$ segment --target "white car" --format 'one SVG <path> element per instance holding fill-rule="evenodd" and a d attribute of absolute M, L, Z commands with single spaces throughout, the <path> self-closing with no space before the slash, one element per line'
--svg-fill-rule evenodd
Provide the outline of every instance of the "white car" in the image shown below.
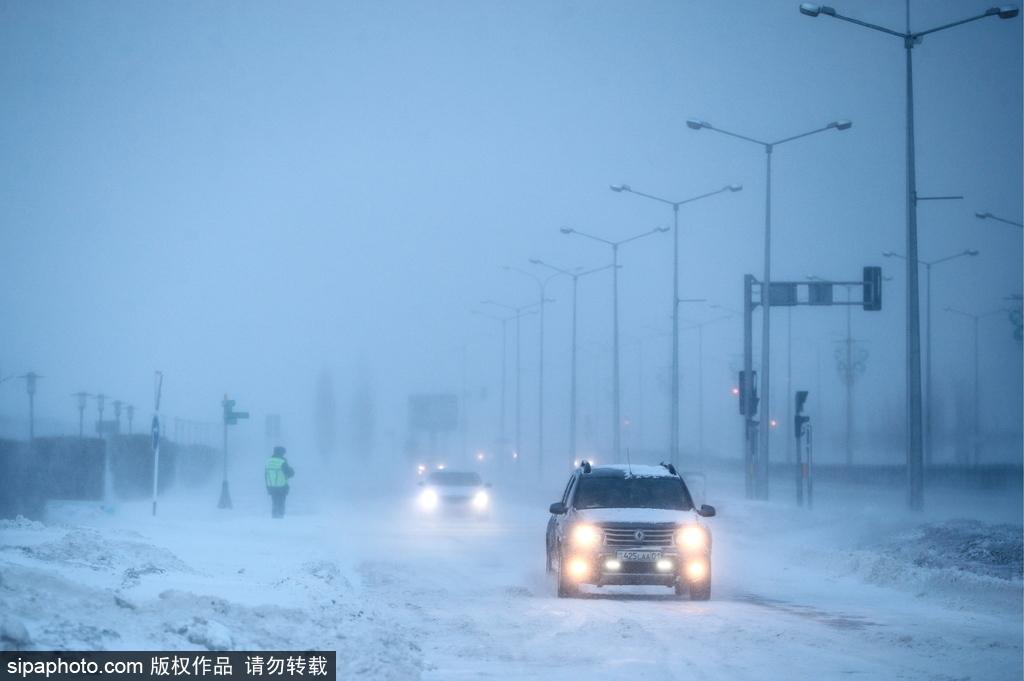
<path fill-rule="evenodd" d="M 686 484 L 670 463 L 657 466 L 621 464 L 597 467 L 583 461 L 565 487 L 562 500 L 551 505 L 546 537 L 547 571 L 557 574 L 559 598 L 575 595 L 580 584 L 605 585 L 661 585 L 673 588 L 678 596 L 688 595 L 693 600 L 708 600 L 711 592 L 711 532 L 699 519 L 715 516 L 715 509 L 710 505 L 695 506 Z"/>
<path fill-rule="evenodd" d="M 483 482 L 478 473 L 470 471 L 440 470 L 431 473 L 418 483 L 420 489 L 417 499 L 418 506 L 423 513 L 430 515 L 460 515 L 484 518 L 489 516 L 491 505 L 490 484 Z"/>

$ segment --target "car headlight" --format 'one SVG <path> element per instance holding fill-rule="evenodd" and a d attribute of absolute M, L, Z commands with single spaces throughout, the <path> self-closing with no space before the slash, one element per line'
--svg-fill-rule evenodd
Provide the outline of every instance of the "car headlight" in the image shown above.
<path fill-rule="evenodd" d="M 432 489 L 427 489 L 422 491 L 418 498 L 419 506 L 424 510 L 429 511 L 433 510 L 438 506 L 439 500 L 437 492 Z"/>
<path fill-rule="evenodd" d="M 601 532 L 595 526 L 587 524 L 581 524 L 574 527 L 571 534 L 571 541 L 574 546 L 578 548 L 592 548 L 596 546 L 601 542 L 602 538 Z"/>
<path fill-rule="evenodd" d="M 702 528 L 696 525 L 688 525 L 678 530 L 676 534 L 676 542 L 678 546 L 688 550 L 700 550 L 706 548 L 707 544 L 707 534 Z"/>
<path fill-rule="evenodd" d="M 489 503 L 489 496 L 485 491 L 481 490 L 474 495 L 472 500 L 472 504 L 475 509 L 480 510 L 486 509 Z"/>

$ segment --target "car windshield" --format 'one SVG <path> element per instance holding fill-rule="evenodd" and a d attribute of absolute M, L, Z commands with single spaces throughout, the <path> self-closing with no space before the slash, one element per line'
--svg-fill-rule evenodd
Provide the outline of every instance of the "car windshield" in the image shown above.
<path fill-rule="evenodd" d="M 680 510 L 689 510 L 693 508 L 689 494 L 681 480 L 669 477 L 657 478 L 635 478 L 589 477 L 584 476 L 580 481 L 575 503 L 576 509 L 615 508 L 646 508 Z"/>
<path fill-rule="evenodd" d="M 482 483 L 480 476 L 474 472 L 467 472 L 445 471 L 430 473 L 429 481 L 432 485 L 443 486 L 480 486 Z"/>

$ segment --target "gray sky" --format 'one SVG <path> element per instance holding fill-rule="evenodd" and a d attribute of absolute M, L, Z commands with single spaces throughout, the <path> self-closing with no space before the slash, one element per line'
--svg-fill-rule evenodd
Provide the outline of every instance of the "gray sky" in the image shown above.
<path fill-rule="evenodd" d="M 459 389 L 461 345 L 467 345 L 469 383 L 490 388 L 488 402 L 473 405 L 476 433 L 496 421 L 497 327 L 468 313 L 482 297 L 522 303 L 537 297 L 528 279 L 500 269 L 535 256 L 565 266 L 605 264 L 606 249 L 557 231 L 564 224 L 615 238 L 671 223 L 670 209 L 606 190 L 613 181 L 678 199 L 741 182 L 746 189 L 682 209 L 681 294 L 739 308 L 743 273 L 761 274 L 764 152 L 737 140 L 684 126 L 689 116 L 759 138 L 782 138 L 846 117 L 855 126 L 779 147 L 774 160 L 775 277 L 858 278 L 863 264 L 881 264 L 889 276 L 882 313 L 854 312 L 855 333 L 871 350 L 857 419 L 869 422 L 903 406 L 903 267 L 879 254 L 904 249 L 904 79 L 902 41 L 826 18 L 803 18 L 794 2 L 220 3 L 16 2 L 0 1 L 0 222 L 3 226 L 0 367 L 5 375 L 34 369 L 45 375 L 38 401 L 42 418 L 74 422 L 72 390 L 105 391 L 149 411 L 152 370 L 165 371 L 167 413 L 213 422 L 224 390 L 255 413 L 283 412 L 295 442 L 306 442 L 316 374 L 326 366 L 334 371 L 343 409 L 357 364 L 368 366 L 378 400 L 379 430 L 401 429 L 407 392 Z M 1021 289 L 1021 231 L 974 219 L 975 209 L 1021 220 L 1022 107 L 1021 22 L 988 19 L 928 38 L 915 51 L 920 193 L 966 195 L 962 202 L 921 205 L 921 255 L 930 260 L 971 246 L 983 254 L 935 269 L 935 386 L 950 409 L 954 387 L 970 381 L 969 324 L 940 311 L 946 305 L 987 312 Z M 623 340 L 646 337 L 644 355 L 624 347 L 624 411 L 640 415 L 649 447 L 665 441 L 664 370 L 669 326 L 670 238 L 662 234 L 622 249 Z M 1022 357 L 1004 318 L 983 321 L 986 423 L 1020 432 Z M 709 441 L 725 455 L 737 447 L 740 422 L 728 392 L 740 347 L 738 322 L 707 328 L 705 374 Z M 826 412 L 836 418 L 842 408 L 831 343 L 843 333 L 844 311 L 799 309 L 793 313 L 794 381 L 815 390 L 816 348 L 820 348 Z M 602 273 L 581 284 L 582 389 L 607 394 L 608 343 L 610 279 Z M 552 283 L 548 322 L 549 399 L 552 449 L 564 445 L 570 288 Z M 918 29 L 986 10 L 990 2 L 913 2 L 913 26 Z M 523 321 L 524 425 L 533 438 L 536 384 L 536 320 Z M 696 381 L 695 334 L 683 332 L 684 443 L 692 441 Z M 857 17 L 902 29 L 902 2 L 845 2 L 836 8 Z M 0 414 L 11 424 L 26 414 L 22 385 L 0 385 Z M 776 314 L 776 362 L 783 359 L 785 311 Z M 719 313 L 699 306 L 683 309 L 687 319 L 711 319 Z M 780 391 L 785 364 L 776 364 Z"/>

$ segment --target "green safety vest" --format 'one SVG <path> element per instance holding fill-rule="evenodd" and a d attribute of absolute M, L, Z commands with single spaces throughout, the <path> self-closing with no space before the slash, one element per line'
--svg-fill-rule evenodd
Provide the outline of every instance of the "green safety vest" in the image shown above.
<path fill-rule="evenodd" d="M 288 486 L 288 481 L 283 468 L 285 461 L 282 457 L 272 457 L 267 460 L 265 473 L 266 481 L 266 485 L 271 488 L 278 488 Z"/>

